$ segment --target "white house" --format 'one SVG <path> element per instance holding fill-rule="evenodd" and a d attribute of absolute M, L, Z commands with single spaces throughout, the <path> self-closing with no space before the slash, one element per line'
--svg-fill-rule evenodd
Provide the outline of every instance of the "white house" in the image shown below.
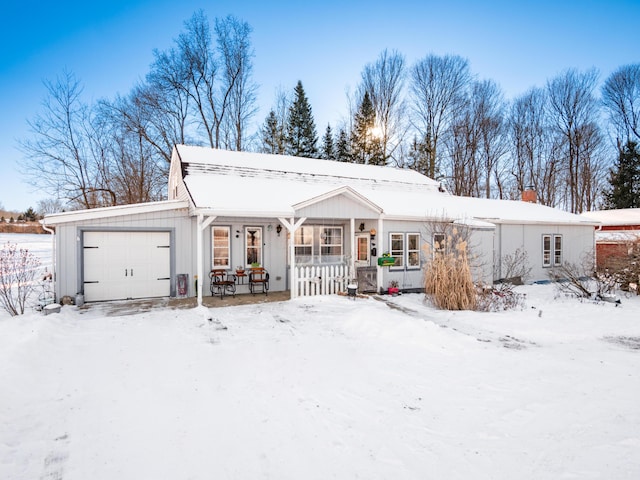
<path fill-rule="evenodd" d="M 411 170 L 284 156 L 219 150 L 178 144 L 173 151 L 166 201 L 46 215 L 43 224 L 56 229 L 56 296 L 84 294 L 86 301 L 172 296 L 182 293 L 200 297 L 209 294 L 209 273 L 212 268 L 222 268 L 233 274 L 237 268 L 260 264 L 270 272 L 270 291 L 291 291 L 291 295 L 324 294 L 344 290 L 350 279 L 357 279 L 360 291 L 384 291 L 391 280 L 397 280 L 402 290 L 421 290 L 423 285 L 423 272 L 430 258 L 429 248 L 440 233 L 437 225 L 457 223 L 472 231 L 472 247 L 479 262 L 474 273 L 477 280 L 488 282 L 504 277 L 503 258 L 519 249 L 527 251 L 531 268 L 531 280 L 546 279 L 548 269 L 568 261 L 576 263 L 594 248 L 594 228 L 598 222 L 534 203 L 457 197 L 443 191 L 439 183 Z M 232 276 L 239 292 L 246 290 L 245 276 Z M 392 266 L 379 266 L 384 253 L 395 260 Z"/>

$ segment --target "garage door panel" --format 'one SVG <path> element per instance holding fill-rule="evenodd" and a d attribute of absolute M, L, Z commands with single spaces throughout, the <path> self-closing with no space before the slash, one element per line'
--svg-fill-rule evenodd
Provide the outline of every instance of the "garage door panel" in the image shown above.
<path fill-rule="evenodd" d="M 87 301 L 109 300 L 166 296 L 170 296 L 170 232 L 146 232 L 106 231 L 104 232 L 84 232 L 84 249 L 83 268 L 85 297 Z"/>

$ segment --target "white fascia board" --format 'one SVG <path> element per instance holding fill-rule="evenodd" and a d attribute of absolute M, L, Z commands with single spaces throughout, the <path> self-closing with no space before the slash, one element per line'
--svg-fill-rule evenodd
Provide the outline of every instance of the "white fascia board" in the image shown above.
<path fill-rule="evenodd" d="M 480 220 L 496 224 L 515 225 L 547 225 L 570 226 L 590 226 L 595 227 L 600 225 L 600 222 L 586 221 L 561 221 L 552 219 L 547 221 L 543 220 L 510 219 L 504 219 L 485 217 L 474 217 Z"/>
<path fill-rule="evenodd" d="M 194 211 L 196 215 L 201 214 L 206 216 L 229 217 L 266 218 L 277 218 L 282 217 L 289 218 L 295 215 L 292 210 L 284 212 L 282 211 L 272 211 L 256 210 L 252 211 L 244 210 L 227 210 L 223 209 L 197 208 Z"/>
<path fill-rule="evenodd" d="M 188 202 L 182 201 L 169 200 L 165 201 L 124 205 L 84 210 L 65 212 L 47 215 L 40 222 L 44 225 L 56 225 L 100 218 L 110 218 L 120 216 L 140 214 L 181 209 L 187 209 L 189 206 Z"/>

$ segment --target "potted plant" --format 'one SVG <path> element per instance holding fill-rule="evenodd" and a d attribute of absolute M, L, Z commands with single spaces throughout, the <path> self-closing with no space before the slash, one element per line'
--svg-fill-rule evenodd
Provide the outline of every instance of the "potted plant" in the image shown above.
<path fill-rule="evenodd" d="M 388 294 L 395 296 L 399 293 L 399 285 L 398 281 L 394 280 L 390 280 L 389 283 Z"/>

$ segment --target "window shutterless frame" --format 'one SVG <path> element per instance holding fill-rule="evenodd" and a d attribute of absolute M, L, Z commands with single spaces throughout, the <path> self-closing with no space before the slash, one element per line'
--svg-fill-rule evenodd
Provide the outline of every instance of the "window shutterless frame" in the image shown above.
<path fill-rule="evenodd" d="M 212 234 L 212 268 L 223 268 L 228 269 L 231 265 L 230 259 L 231 257 L 231 245 L 230 247 L 231 230 L 229 226 L 214 226 L 211 228 Z"/>
<path fill-rule="evenodd" d="M 390 244 L 389 252 L 390 256 L 396 258 L 395 264 L 389 268 L 390 270 L 397 269 L 404 269 L 404 260 L 405 238 L 404 233 L 392 232 L 389 235 L 389 246 Z"/>
<path fill-rule="evenodd" d="M 254 264 L 263 265 L 263 231 L 262 227 L 256 226 L 247 226 L 245 229 L 245 266 L 250 267 Z"/>
<path fill-rule="evenodd" d="M 563 263 L 563 240 L 561 234 L 544 234 L 542 237 L 542 267 L 561 266 Z"/>
<path fill-rule="evenodd" d="M 406 265 L 408 270 L 413 269 L 420 269 L 420 233 L 406 233 Z"/>

